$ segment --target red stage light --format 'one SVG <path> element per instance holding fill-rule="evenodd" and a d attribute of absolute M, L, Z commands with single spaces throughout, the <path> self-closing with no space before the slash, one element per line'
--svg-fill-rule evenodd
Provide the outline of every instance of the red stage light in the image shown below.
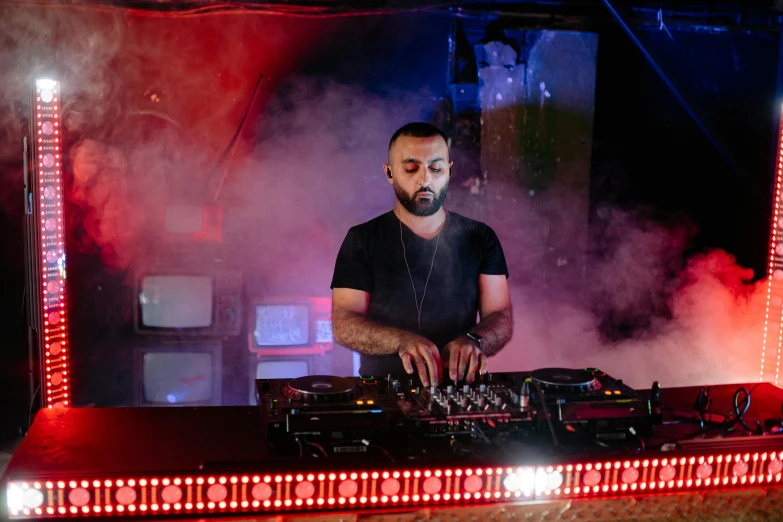
<path fill-rule="evenodd" d="M 35 207 L 34 212 L 38 217 L 38 247 L 41 254 L 41 276 L 45 283 L 46 292 L 43 296 L 41 313 L 44 318 L 44 350 L 50 358 L 45 368 L 44 376 L 47 392 L 43 397 L 47 408 L 67 407 L 70 401 L 67 380 L 62 378 L 68 367 L 68 354 L 60 347 L 66 344 L 67 318 L 65 307 L 65 254 L 61 240 L 63 216 L 61 203 L 63 188 L 59 170 L 60 146 L 58 139 L 45 137 L 57 133 L 60 108 L 58 93 L 60 89 L 59 82 L 40 79 L 35 81 L 35 95 L 39 103 L 33 116 L 35 128 L 39 128 L 37 142 L 38 160 L 33 164 L 35 180 L 39 196 L 33 200 Z"/>

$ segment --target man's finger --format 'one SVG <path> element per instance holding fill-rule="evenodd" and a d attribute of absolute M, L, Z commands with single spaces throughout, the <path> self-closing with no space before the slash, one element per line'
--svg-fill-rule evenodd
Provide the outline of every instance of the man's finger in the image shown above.
<path fill-rule="evenodd" d="M 429 383 L 425 384 L 425 386 L 433 385 L 434 386 L 438 384 L 438 364 L 435 359 L 431 351 L 428 346 L 424 345 L 419 347 L 419 353 L 424 359 L 428 368 L 430 377 Z"/>
<path fill-rule="evenodd" d="M 472 382 L 475 378 L 475 374 L 477 370 L 478 366 L 478 357 L 476 351 L 471 351 L 471 354 L 469 358 L 469 364 L 467 372 L 466 379 L 468 382 Z"/>
<path fill-rule="evenodd" d="M 413 367 L 411 363 L 411 358 L 409 354 L 405 353 L 404 352 L 401 356 L 403 366 L 407 374 L 413 374 L 414 372 Z"/>
<path fill-rule="evenodd" d="M 451 348 L 449 355 L 449 367 L 450 377 L 453 381 L 457 381 L 458 379 L 457 371 L 459 362 L 460 350 L 456 348 Z"/>
<path fill-rule="evenodd" d="M 415 363 L 422 385 L 426 387 L 430 385 L 430 382 L 428 376 L 428 363 L 418 352 L 414 352 L 410 354 Z"/>
<path fill-rule="evenodd" d="M 436 365 L 437 373 L 436 377 L 439 384 L 442 381 L 443 369 L 443 362 L 441 359 L 441 355 L 438 347 L 434 345 L 430 345 L 429 348 L 430 352 L 432 355 Z"/>
<path fill-rule="evenodd" d="M 488 358 L 483 354 L 479 355 L 480 362 L 479 374 L 484 375 L 487 373 L 488 369 Z"/>
<path fill-rule="evenodd" d="M 458 366 L 458 379 L 460 380 L 464 379 L 466 370 L 469 362 L 469 353 L 464 348 L 459 350 L 460 354 Z"/>

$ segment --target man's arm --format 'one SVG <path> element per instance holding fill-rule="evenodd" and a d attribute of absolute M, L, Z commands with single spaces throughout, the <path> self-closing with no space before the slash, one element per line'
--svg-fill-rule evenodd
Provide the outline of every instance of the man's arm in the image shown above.
<path fill-rule="evenodd" d="M 471 330 L 482 337 L 482 351 L 488 358 L 496 355 L 511 339 L 513 332 L 513 318 L 507 279 L 505 275 L 493 275 L 481 274 L 479 278 L 480 316 L 480 323 Z"/>
<path fill-rule="evenodd" d="M 482 348 L 480 352 L 471 339 L 463 335 L 452 341 L 444 348 L 444 361 L 448 360 L 448 367 L 451 378 L 456 381 L 464 379 L 472 381 L 477 370 L 482 374 L 486 372 L 488 363 L 487 358 L 496 354 L 504 347 L 511 338 L 513 331 L 513 320 L 507 280 L 505 275 L 495 275 L 479 274 L 479 310 L 481 321 L 471 331 L 482 337 Z"/>
<path fill-rule="evenodd" d="M 380 325 L 366 317 L 370 297 L 368 293 L 359 290 L 344 288 L 334 288 L 333 292 L 332 305 L 332 326 L 334 339 L 339 344 L 360 353 L 368 355 L 386 355 L 398 353 L 402 338 L 407 332 L 400 329 Z"/>
<path fill-rule="evenodd" d="M 415 373 L 411 360 L 415 365 L 424 386 L 435 385 L 439 382 L 441 362 L 437 347 L 427 339 L 408 331 L 381 325 L 366 317 L 369 301 L 369 294 L 363 291 L 346 288 L 334 288 L 332 302 L 332 328 L 335 341 L 339 344 L 360 353 L 368 355 L 384 355 L 399 354 L 402 359 L 403 365 L 408 374 Z"/>

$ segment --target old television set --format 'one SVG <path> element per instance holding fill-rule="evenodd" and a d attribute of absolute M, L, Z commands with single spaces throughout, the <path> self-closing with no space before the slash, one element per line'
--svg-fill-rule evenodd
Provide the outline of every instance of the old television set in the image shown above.
<path fill-rule="evenodd" d="M 236 271 L 221 269 L 198 271 L 157 267 L 138 271 L 135 278 L 134 326 L 137 333 L 146 335 L 179 336 L 234 336 L 240 333 L 242 313 L 242 275 Z"/>
<path fill-rule="evenodd" d="M 251 403 L 254 403 L 255 379 L 289 379 L 307 375 L 326 374 L 333 374 L 336 370 L 332 356 L 333 342 L 331 323 L 331 299 L 318 297 L 278 297 L 252 300 L 248 307 L 248 349 L 254 356 L 250 362 L 250 391 Z"/>
<path fill-rule="evenodd" d="M 278 298 L 258 299 L 251 301 L 249 308 L 248 325 L 248 346 L 250 351 L 260 357 L 271 357 L 276 356 L 289 357 L 293 355 L 318 355 L 332 349 L 333 341 L 331 323 L 331 298 L 309 297 L 307 298 Z"/>
<path fill-rule="evenodd" d="M 166 206 L 163 211 L 162 224 L 165 241 L 184 242 L 201 241 L 222 242 L 222 224 L 223 218 L 221 205 L 206 205 L 180 204 L 174 203 Z"/>
<path fill-rule="evenodd" d="M 134 399 L 135 405 L 152 407 L 193 406 L 221 406 L 222 366 L 222 348 L 220 343 L 214 343 L 168 343 L 141 345 L 135 346 L 134 375 L 135 388 Z"/>

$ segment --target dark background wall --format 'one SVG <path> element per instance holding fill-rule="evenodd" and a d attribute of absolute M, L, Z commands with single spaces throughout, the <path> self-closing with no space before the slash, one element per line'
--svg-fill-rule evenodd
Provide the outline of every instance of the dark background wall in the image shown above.
<path fill-rule="evenodd" d="M 250 295 L 327 295 L 334 254 L 347 227 L 390 208 L 394 198 L 380 170 L 390 132 L 412 118 L 432 120 L 459 136 L 462 147 L 452 186 L 451 209 L 488 220 L 513 252 L 512 240 L 530 240 L 530 249 L 541 248 L 539 227 L 548 226 L 559 207 L 548 207 L 549 222 L 531 205 L 527 222 L 506 226 L 492 191 L 473 195 L 471 178 L 481 178 L 480 115 L 468 109 L 457 116 L 449 107 L 448 83 L 478 81 L 469 69 L 476 44 L 499 39 L 517 49 L 525 37 L 524 24 L 512 18 L 486 29 L 484 22 L 461 22 L 438 15 L 369 16 L 331 20 L 232 15 L 171 20 L 84 11 L 12 9 L 2 13 L 4 41 L 0 61 L 8 74 L 2 83 L 2 207 L 0 227 L 2 250 L 2 385 L 10 400 L 2 425 L 4 440 L 12 439 L 28 416 L 23 318 L 22 199 L 15 102 L 25 98 L 28 78 L 53 67 L 71 87 L 71 146 L 69 274 L 74 344 L 82 353 L 77 370 L 85 384 L 82 403 L 120 403 L 128 383 L 128 268 L 150 262 L 155 252 L 152 215 L 166 200 L 210 197 L 215 189 L 213 166 L 237 126 L 259 72 L 266 82 L 219 196 L 227 211 L 225 244 L 243 247 L 212 254 L 242 262 Z M 641 39 L 719 138 L 740 168 L 731 169 L 675 100 L 624 33 L 609 19 L 588 24 L 599 36 L 589 190 L 589 214 L 590 232 L 579 277 L 562 277 L 557 256 L 522 274 L 512 258 L 517 328 L 513 344 L 494 362 L 496 368 L 526 369 L 556 364 L 601 366 L 639 386 L 655 378 L 669 384 L 742 380 L 756 370 L 755 352 L 760 340 L 761 294 L 745 268 L 763 278 L 766 259 L 779 45 L 778 34 L 728 32 L 644 31 Z M 457 79 L 451 54 L 460 56 L 469 71 Z M 148 112 L 167 113 L 180 127 L 173 126 Z M 244 384 L 228 394 L 245 398 Z M 243 354 L 241 341 L 228 348 Z"/>

